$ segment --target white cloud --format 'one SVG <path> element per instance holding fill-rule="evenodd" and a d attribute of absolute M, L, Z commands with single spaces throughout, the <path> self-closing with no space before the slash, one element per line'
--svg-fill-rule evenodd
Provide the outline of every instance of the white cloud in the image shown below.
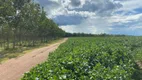
<path fill-rule="evenodd" d="M 49 18 L 55 19 L 58 23 L 62 29 L 68 32 L 76 32 L 95 33 L 107 33 L 114 32 L 117 26 L 117 30 L 116 31 L 120 31 L 120 32 L 117 33 L 121 33 L 121 31 L 120 30 L 124 30 L 123 28 L 124 27 L 126 27 L 125 30 L 133 30 L 134 31 L 141 28 L 142 23 L 141 25 L 140 23 L 142 16 L 142 11 L 141 13 L 137 13 L 135 10 L 135 9 L 140 8 L 142 8 L 141 0 L 37 0 L 40 4 L 44 6 Z M 60 17 L 61 16 L 63 17 Z M 70 21 L 72 22 L 69 22 Z M 123 32 L 125 33 L 124 31 Z"/>
<path fill-rule="evenodd" d="M 79 33 L 77 32 L 82 33 L 91 33 L 95 34 L 98 33 L 96 27 L 92 26 L 88 26 L 88 28 L 85 27 L 87 26 L 81 26 L 77 25 L 79 26 L 73 25 L 64 25 L 66 26 L 61 26 L 59 27 L 67 32 L 74 33 Z"/>
<path fill-rule="evenodd" d="M 142 2 L 141 4 L 142 1 L 140 0 L 122 0 L 124 1 L 120 1 L 123 6 L 120 10 L 128 11 L 132 11 L 137 8 L 142 8 Z"/>
<path fill-rule="evenodd" d="M 142 16 L 142 13 L 138 14 L 128 15 L 115 15 L 111 17 L 110 17 L 109 21 L 112 23 L 115 22 L 124 23 L 128 23 L 139 20 Z"/>
<path fill-rule="evenodd" d="M 100 33 L 107 33 L 111 30 L 113 29 L 110 27 L 111 25 L 108 21 L 107 19 L 99 17 L 91 17 L 93 18 L 89 18 L 87 19 L 82 21 L 81 24 L 76 25 L 72 25 L 60 26 L 62 29 L 68 32 L 79 32 L 82 33 L 80 32 L 89 33 L 97 34 Z"/>

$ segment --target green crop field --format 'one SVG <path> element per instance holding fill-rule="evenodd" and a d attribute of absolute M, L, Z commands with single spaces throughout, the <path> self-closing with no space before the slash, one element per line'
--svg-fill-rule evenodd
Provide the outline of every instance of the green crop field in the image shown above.
<path fill-rule="evenodd" d="M 59 47 L 56 51 L 50 54 L 48 60 L 45 62 L 36 66 L 28 72 L 24 74 L 23 78 L 20 80 L 141 80 L 141 74 L 140 70 L 138 70 L 136 63 L 138 61 L 142 61 L 142 37 L 79 37 L 75 38 L 69 38 L 69 40 L 61 45 Z"/>

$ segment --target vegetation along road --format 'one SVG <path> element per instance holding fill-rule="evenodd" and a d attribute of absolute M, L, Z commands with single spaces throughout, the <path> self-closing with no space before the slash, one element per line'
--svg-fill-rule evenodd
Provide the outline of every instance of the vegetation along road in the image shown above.
<path fill-rule="evenodd" d="M 19 57 L 15 59 L 16 58 L 11 59 L 4 63 L 0 64 L 0 80 L 17 80 L 21 78 L 23 74 L 24 73 L 28 71 L 33 67 L 40 63 L 41 63 L 46 60 L 50 52 L 53 52 L 59 45 L 67 40 L 67 38 L 63 38 L 65 39 L 49 46 L 38 49 L 35 50 L 31 52 L 26 54 L 23 56 Z"/>
<path fill-rule="evenodd" d="M 31 69 L 30 72 L 26 73 L 25 74 L 23 78 L 20 80 L 142 80 L 141 74 L 142 75 L 141 69 L 139 69 L 137 64 L 135 63 L 138 61 L 142 61 L 142 53 L 141 55 L 142 49 L 142 37 L 130 37 L 126 36 L 128 37 L 76 37 L 70 38 L 55 51 L 51 54 L 49 55 L 48 60 L 41 64 Z"/>

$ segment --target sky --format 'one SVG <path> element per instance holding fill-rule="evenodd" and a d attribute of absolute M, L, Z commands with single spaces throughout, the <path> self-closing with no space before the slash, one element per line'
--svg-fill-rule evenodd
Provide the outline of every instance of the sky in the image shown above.
<path fill-rule="evenodd" d="M 87 33 L 98 34 L 103 33 L 112 34 L 116 34 L 135 35 L 142 35 L 142 1 L 140 0 L 36 0 L 37 3 L 44 7 L 44 8 L 47 13 L 47 17 L 53 19 L 59 26 L 61 28 L 67 32 L 74 33 Z"/>

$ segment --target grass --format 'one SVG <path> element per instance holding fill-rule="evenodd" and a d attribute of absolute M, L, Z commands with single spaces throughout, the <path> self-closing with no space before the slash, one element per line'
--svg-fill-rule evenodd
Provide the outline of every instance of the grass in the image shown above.
<path fill-rule="evenodd" d="M 48 46 L 62 40 L 62 38 L 60 39 L 58 39 L 50 41 L 47 43 L 43 43 L 39 45 L 31 47 L 23 47 L 12 49 L 7 49 L 5 50 L 0 48 L 0 64 L 12 58 L 15 58 L 21 56 L 34 50 L 40 48 L 47 46 Z"/>
<path fill-rule="evenodd" d="M 139 47 L 136 51 L 135 60 L 138 61 L 142 61 L 142 46 L 140 49 Z"/>
<path fill-rule="evenodd" d="M 136 55 L 134 57 L 137 64 L 136 65 L 136 70 L 137 68 L 135 75 L 135 79 L 138 80 L 142 80 L 142 47 L 141 47 L 137 49 L 136 50 Z"/>
<path fill-rule="evenodd" d="M 142 80 L 142 45 L 140 43 L 137 48 L 136 46 L 133 52 L 134 54 L 134 58 L 136 65 L 135 63 L 135 68 L 136 70 L 133 76 L 134 79 L 137 80 Z"/>

